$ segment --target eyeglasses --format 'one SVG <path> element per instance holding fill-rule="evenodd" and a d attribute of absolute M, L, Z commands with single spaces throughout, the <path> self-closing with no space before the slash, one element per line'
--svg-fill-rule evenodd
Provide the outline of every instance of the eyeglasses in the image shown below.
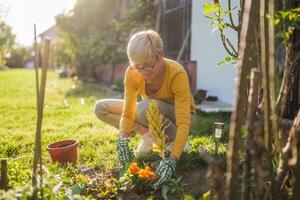
<path fill-rule="evenodd" d="M 154 64 L 150 65 L 152 64 L 138 65 L 130 65 L 129 68 L 135 70 L 141 70 L 148 71 L 145 69 L 150 68 L 152 68 L 156 65 L 157 61 L 155 61 Z"/>

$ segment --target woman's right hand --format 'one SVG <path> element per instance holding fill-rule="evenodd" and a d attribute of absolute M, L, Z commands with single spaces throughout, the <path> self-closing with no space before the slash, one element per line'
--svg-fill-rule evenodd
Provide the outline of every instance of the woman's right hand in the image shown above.
<path fill-rule="evenodd" d="M 130 139 L 127 137 L 126 136 L 122 137 L 120 133 L 120 137 L 117 139 L 116 143 L 116 147 L 118 155 L 119 160 L 123 166 L 126 162 L 127 163 L 131 162 L 134 157 L 134 153 L 133 149 L 129 148 L 129 143 Z"/>

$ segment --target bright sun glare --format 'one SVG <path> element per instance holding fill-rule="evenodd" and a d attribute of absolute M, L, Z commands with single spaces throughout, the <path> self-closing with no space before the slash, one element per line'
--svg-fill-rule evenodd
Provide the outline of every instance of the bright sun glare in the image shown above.
<path fill-rule="evenodd" d="M 37 27 L 37 32 L 38 34 L 46 30 L 55 24 L 55 16 L 63 12 L 66 12 L 73 8 L 76 0 L 2 0 L 1 3 L 4 4 L 8 11 L 4 17 L 4 21 L 13 28 L 13 32 L 17 37 L 17 42 L 24 45 L 28 46 L 32 45 L 33 39 L 33 24 L 36 23 Z"/>

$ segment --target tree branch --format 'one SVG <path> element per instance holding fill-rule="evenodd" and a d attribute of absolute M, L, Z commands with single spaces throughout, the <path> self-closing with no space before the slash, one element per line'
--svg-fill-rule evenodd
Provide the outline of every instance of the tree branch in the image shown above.
<path fill-rule="evenodd" d="M 228 38 L 226 38 L 226 41 L 236 55 L 237 58 L 238 52 L 237 51 L 232 44 Z"/>
<path fill-rule="evenodd" d="M 234 24 L 232 15 L 231 10 L 231 0 L 228 0 L 228 4 L 229 16 L 230 22 L 233 29 L 237 31 L 237 26 Z"/>
<path fill-rule="evenodd" d="M 284 72 L 282 83 L 280 89 L 276 102 L 276 109 L 279 110 L 279 109 L 281 106 L 281 105 L 285 100 L 287 93 L 289 86 L 290 88 L 289 79 L 289 75 L 292 70 L 293 72 L 293 68 L 296 67 L 296 62 L 297 64 L 298 59 L 300 59 L 300 54 L 298 53 L 293 61 L 290 64 L 290 57 L 291 53 L 289 49 L 289 47 L 286 47 L 287 52 L 286 57 Z"/>
<path fill-rule="evenodd" d="M 226 42 L 226 38 L 223 33 L 224 32 L 220 30 L 221 35 L 220 33 L 220 35 L 222 43 L 225 49 L 228 53 L 230 56 L 235 57 L 234 53 L 231 52 L 227 46 Z"/>
<path fill-rule="evenodd" d="M 225 23 L 225 25 L 232 29 L 236 31 L 238 31 L 238 27 L 236 26 L 231 25 L 233 24 Z"/>
<path fill-rule="evenodd" d="M 220 35 L 222 43 L 225 49 L 228 53 L 231 56 L 237 58 L 238 54 L 236 50 L 233 46 L 232 44 L 226 36 L 224 35 L 223 30 L 220 30 L 221 35 L 220 33 Z M 230 50 L 227 45 L 227 44 L 229 45 L 232 51 L 230 51 Z"/>

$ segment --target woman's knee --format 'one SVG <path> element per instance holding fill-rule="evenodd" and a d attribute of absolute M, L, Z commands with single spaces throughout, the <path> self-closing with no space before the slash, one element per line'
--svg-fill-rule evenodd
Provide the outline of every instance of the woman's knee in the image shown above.
<path fill-rule="evenodd" d="M 107 115 L 109 113 L 108 110 L 108 106 L 105 99 L 97 101 L 94 107 L 94 112 L 97 117 L 100 118 Z"/>
<path fill-rule="evenodd" d="M 153 100 L 151 99 L 145 99 L 138 103 L 137 108 L 136 115 L 137 121 L 141 123 L 142 121 L 143 123 L 141 124 L 143 124 L 147 123 L 147 119 L 146 114 L 148 109 L 149 103 Z"/>

